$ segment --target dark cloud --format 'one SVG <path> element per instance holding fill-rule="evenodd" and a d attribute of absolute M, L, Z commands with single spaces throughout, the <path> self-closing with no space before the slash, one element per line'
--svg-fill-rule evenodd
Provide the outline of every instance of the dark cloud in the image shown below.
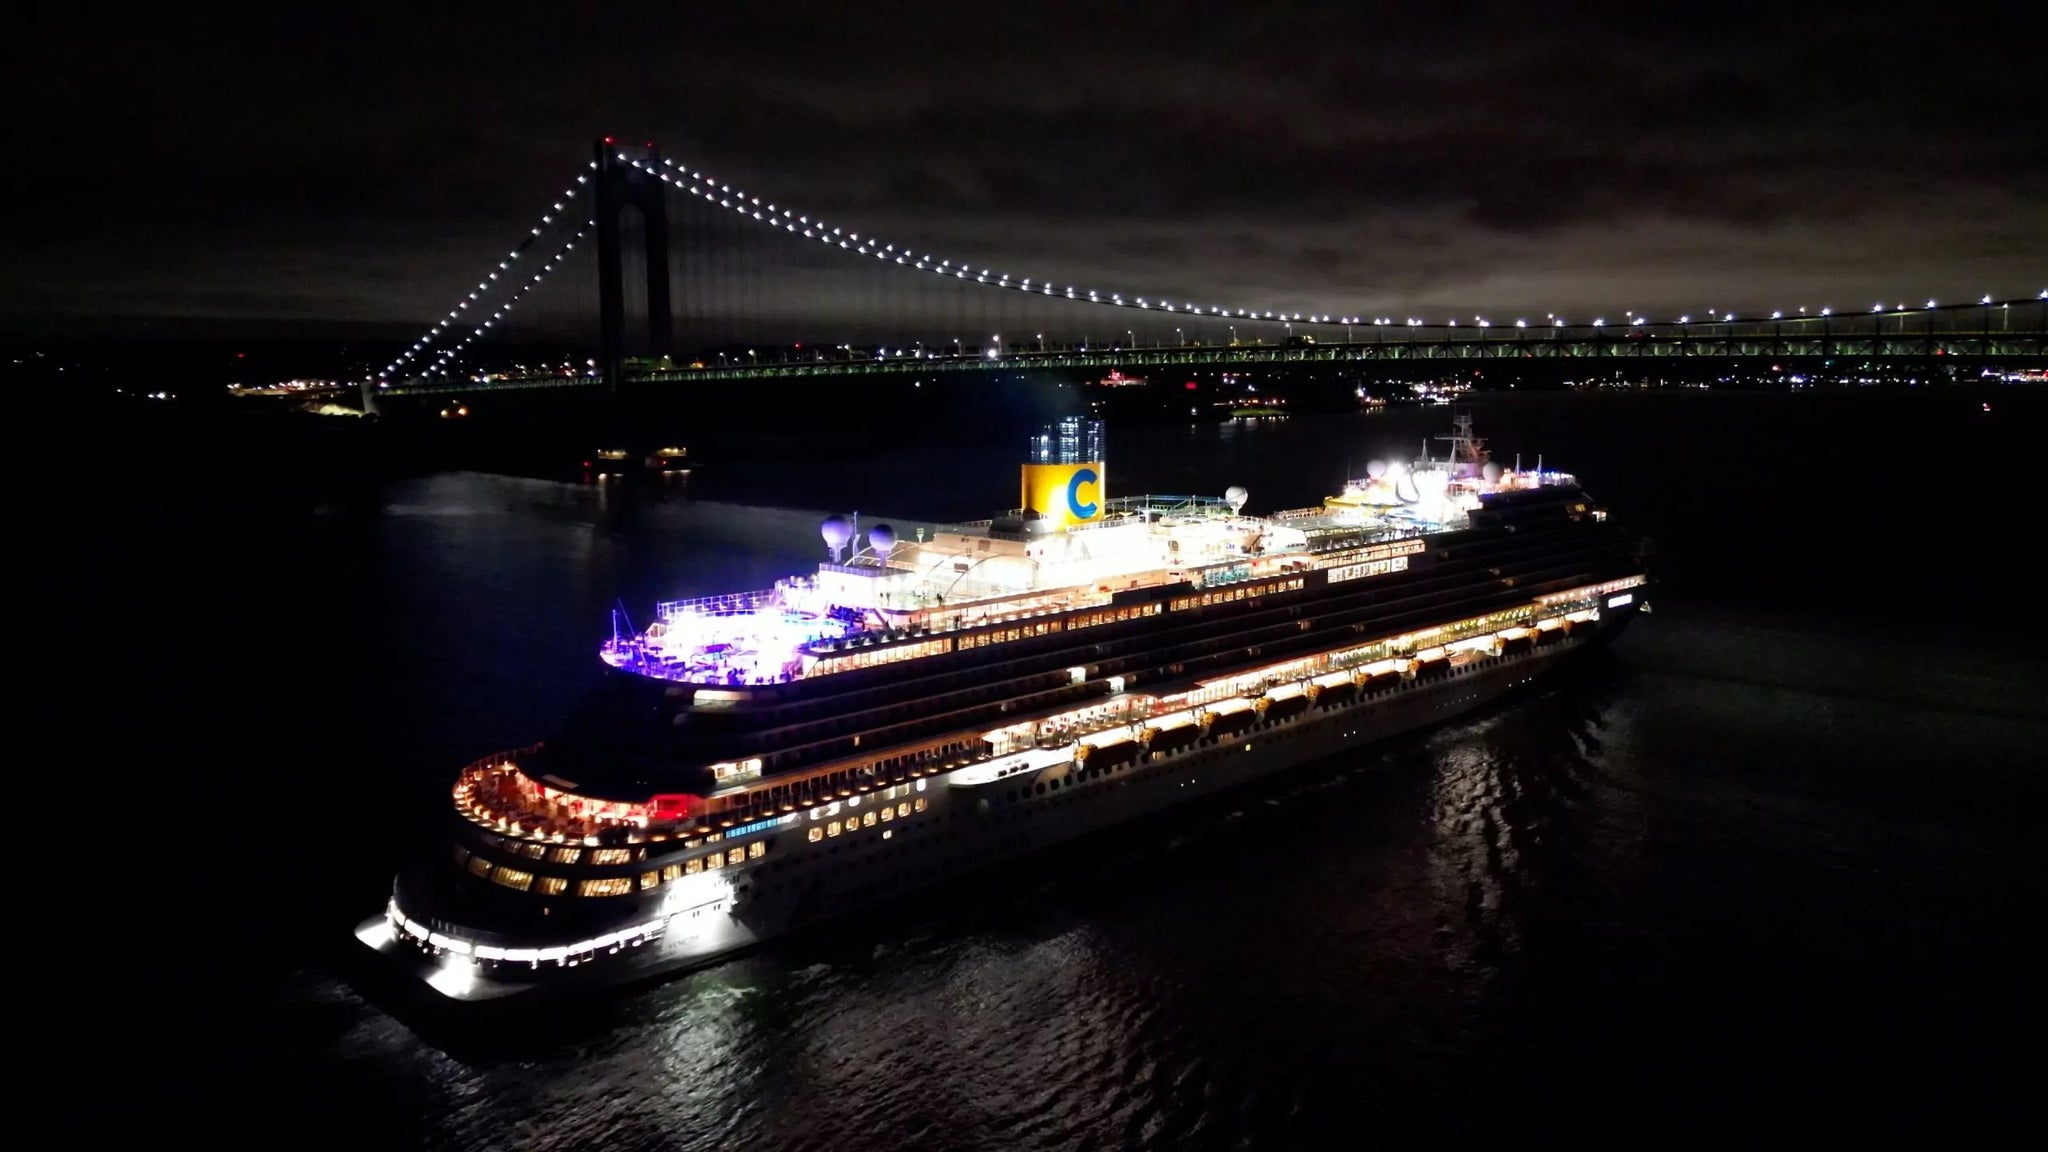
<path fill-rule="evenodd" d="M 1079 284 L 1248 306 L 1389 313 L 1693 308 L 2037 291 L 2048 267 L 2048 132 L 2042 132 L 2037 52 L 2044 23 L 2027 4 L 1530 8 L 880 3 L 841 19 L 817 5 L 476 6 L 460 13 L 370 9 L 122 13 L 27 28 L 8 45 L 17 230 L 0 277 L 0 311 L 18 327 L 120 325 L 148 316 L 423 327 L 516 240 L 607 131 L 661 142 L 668 154 L 781 202 L 949 256 Z M 777 309 L 853 307 L 850 272 Z"/>

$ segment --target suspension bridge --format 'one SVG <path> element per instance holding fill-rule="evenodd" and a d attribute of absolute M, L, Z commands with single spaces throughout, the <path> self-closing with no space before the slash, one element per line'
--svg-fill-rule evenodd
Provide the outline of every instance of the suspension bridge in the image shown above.
<path fill-rule="evenodd" d="M 2048 355 L 2048 292 L 1961 302 L 1879 301 L 1868 307 L 1723 311 L 1653 317 L 1624 308 L 1611 315 L 1490 318 L 1304 312 L 1028 277 L 869 235 L 746 191 L 665 157 L 652 145 L 629 148 L 608 137 L 521 240 L 402 354 L 360 382 L 367 410 L 383 397 L 543 389 L 594 389 L 828 377 L 1330 364 L 1422 361 L 1768 359 L 1777 361 L 2036 360 Z M 556 293 L 554 319 L 587 330 L 593 295 L 598 322 L 595 356 L 493 372 L 477 368 L 492 338 L 514 331 L 513 317 L 535 310 L 550 281 L 581 276 L 583 289 Z M 790 338 L 806 329 L 805 309 L 836 316 L 844 330 L 822 340 Z"/>

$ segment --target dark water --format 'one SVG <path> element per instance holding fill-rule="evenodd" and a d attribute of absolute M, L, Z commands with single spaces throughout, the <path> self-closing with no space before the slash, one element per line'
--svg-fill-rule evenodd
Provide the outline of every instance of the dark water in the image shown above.
<path fill-rule="evenodd" d="M 2034 1117 L 2039 957 L 2027 946 L 2041 905 L 2048 691 L 2026 572 L 2039 403 L 1944 396 L 1818 400 L 1694 396 L 1503 400 L 1479 411 L 1499 453 L 1571 468 L 1657 540 L 1668 592 L 1608 656 L 1510 705 L 793 941 L 509 1040 L 436 1049 L 328 974 L 350 926 L 380 906 L 394 861 L 438 829 L 451 771 L 473 756 L 538 737 L 591 675 L 610 607 L 764 583 L 814 559 L 821 511 L 973 517 L 1012 500 L 1014 464 L 929 437 L 849 460 L 724 460 L 676 490 L 639 495 L 465 473 L 402 481 L 165 482 L 59 514 L 80 543 L 59 568 L 63 700 L 78 702 L 79 765 L 18 766 L 20 786 L 62 807 L 93 796 L 120 815 L 89 859 L 61 834 L 45 852 L 53 943 L 69 1021 L 55 1032 L 82 1107 L 68 1121 L 229 1146 L 479 1149 L 1290 1148 L 1501 1137 L 1961 1133 Z M 1118 492 L 1252 490 L 1254 509 L 1311 503 L 1368 458 L 1444 429 L 1442 411 L 1240 427 L 1112 431 L 1110 482 Z"/>

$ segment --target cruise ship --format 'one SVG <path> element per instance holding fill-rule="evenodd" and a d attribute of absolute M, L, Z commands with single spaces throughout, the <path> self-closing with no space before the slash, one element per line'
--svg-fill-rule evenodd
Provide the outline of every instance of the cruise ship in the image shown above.
<path fill-rule="evenodd" d="M 544 742 L 487 756 L 458 773 L 447 853 L 399 876 L 385 907 L 355 935 L 436 1003 L 519 1001 L 697 967 L 771 937 L 1298 765 L 1470 712 L 1619 630 L 1650 605 L 1643 547 L 1566 473 L 1498 464 L 1460 413 L 1446 449 L 1408 462 L 1377 462 L 1318 507 L 1249 515 L 1249 495 L 1109 497 L 1100 423 L 1069 419 L 1030 439 L 1017 508 L 1000 518 L 900 536 L 833 516 L 820 527 L 829 558 L 764 590 L 660 604 L 650 625 L 603 642 L 604 682 Z"/>

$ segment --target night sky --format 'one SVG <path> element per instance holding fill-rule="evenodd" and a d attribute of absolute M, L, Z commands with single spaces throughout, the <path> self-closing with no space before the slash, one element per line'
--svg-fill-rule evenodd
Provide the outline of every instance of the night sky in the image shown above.
<path fill-rule="evenodd" d="M 1397 16 L 1376 6 L 860 3 L 851 15 L 753 1 L 647 6 L 662 16 L 627 18 L 612 5 L 477 6 L 461 17 L 268 10 L 216 16 L 157 6 L 13 29 L 5 46 L 15 210 L 0 272 L 0 315 L 13 334 L 332 329 L 410 337 L 440 315 L 530 225 L 606 133 L 660 142 L 667 154 L 788 205 L 931 251 L 1134 295 L 1185 293 L 1268 308 L 1432 316 L 1782 308 L 2035 294 L 2048 278 L 2048 155 L 2037 4 L 1618 6 L 1606 17 L 1548 4 L 1459 18 L 1438 4 Z"/>

